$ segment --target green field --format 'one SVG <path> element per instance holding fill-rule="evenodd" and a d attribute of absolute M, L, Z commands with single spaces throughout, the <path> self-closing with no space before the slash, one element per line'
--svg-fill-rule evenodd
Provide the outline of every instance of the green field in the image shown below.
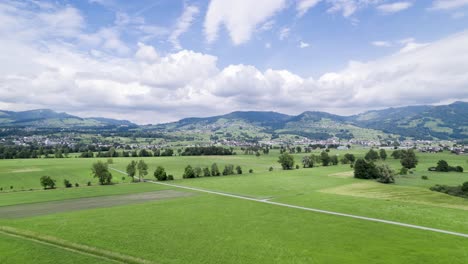
<path fill-rule="evenodd" d="M 143 261 L 158 263 L 465 263 L 468 258 L 468 238 L 392 225 L 283 207 L 275 205 L 148 183 L 132 183 L 119 172 L 112 171 L 115 181 L 122 183 L 111 186 L 98 186 L 90 174 L 90 167 L 98 159 L 70 159 L 8 160 L 0 161 L 0 185 L 5 189 L 0 194 L 0 227 L 13 228 L 19 237 L 0 232 L 0 256 L 4 263 L 23 263 L 41 259 L 36 263 L 56 263 L 61 257 L 72 263 L 108 263 L 98 255 L 113 257 L 113 253 Z M 427 167 L 434 166 L 440 158 L 447 160 L 450 165 L 467 167 L 467 157 L 447 153 L 431 154 L 418 154 L 419 164 L 412 174 L 396 177 L 396 184 L 386 185 L 371 181 L 354 179 L 349 165 L 282 171 L 277 161 L 278 153 L 258 157 L 245 155 L 194 157 L 160 157 L 144 158 L 149 165 L 150 173 L 146 178 L 153 179 L 152 174 L 157 165 L 161 165 L 177 179 L 169 183 L 282 203 L 400 222 L 468 234 L 468 200 L 430 191 L 429 187 L 437 184 L 458 185 L 468 180 L 468 173 L 442 173 L 428 172 Z M 244 171 L 242 175 L 185 179 L 180 179 L 185 166 L 210 166 L 215 161 L 221 169 L 226 164 L 241 165 Z M 117 203 L 137 194 L 145 195 L 168 191 L 194 194 L 189 196 L 179 195 L 123 204 Z M 56 179 L 60 189 L 40 191 L 39 179 L 43 175 L 49 175 Z M 20 214 L 13 219 L 3 215 L 25 208 L 40 210 L 41 214 Z M 114 158 L 111 167 L 123 171 L 131 158 Z M 64 248 L 39 243 L 30 240 L 31 236 L 60 242 Z M 62 187 L 63 178 L 79 183 L 81 187 L 66 189 Z M 67 210 L 55 211 L 49 206 L 60 202 Z M 399 169 L 399 162 L 390 158 L 386 161 L 395 169 Z M 82 208 L 90 199 L 98 206 Z M 295 154 L 296 164 L 306 154 Z M 364 155 L 364 150 L 352 150 L 359 156 Z M 91 255 L 80 248 L 92 247 Z M 332 151 L 331 154 L 343 155 L 346 151 Z M 78 247 L 77 251 L 68 251 L 67 247 Z M 428 176 L 430 180 L 421 180 L 422 175 Z M 91 179 L 93 186 L 85 186 Z M 273 171 L 267 171 L 270 166 L 274 167 Z"/>

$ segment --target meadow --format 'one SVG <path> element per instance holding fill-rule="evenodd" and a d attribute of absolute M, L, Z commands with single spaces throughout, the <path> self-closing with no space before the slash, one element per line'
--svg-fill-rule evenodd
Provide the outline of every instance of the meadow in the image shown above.
<path fill-rule="evenodd" d="M 32 257 L 41 259 L 35 263 L 54 263 L 63 258 L 72 263 L 106 263 L 111 260 L 123 262 L 148 263 L 457 263 L 465 263 L 468 258 L 468 238 L 404 227 L 294 209 L 246 200 L 149 183 L 130 183 L 129 178 L 117 171 L 112 171 L 116 185 L 99 187 L 96 180 L 91 178 L 91 164 L 99 159 L 64 159 L 8 160 L 0 161 L 0 186 L 4 186 L 4 191 L 0 193 L 0 226 L 9 232 L 0 230 L 0 256 L 8 263 L 30 262 Z M 388 185 L 366 180 L 353 179 L 350 165 L 343 165 L 283 171 L 277 161 L 279 153 L 274 151 L 258 157 L 251 155 L 191 157 L 153 157 L 143 158 L 149 165 L 150 170 L 146 178 L 154 180 L 152 174 L 157 165 L 161 165 L 176 178 L 171 184 L 204 189 L 288 204 L 401 222 L 468 234 L 468 200 L 431 191 L 429 187 L 437 184 L 458 185 L 468 180 L 468 173 L 440 173 L 427 171 L 427 167 L 434 166 L 440 158 L 447 160 L 450 165 L 467 167 L 467 157 L 444 153 L 431 154 L 418 153 L 419 164 L 412 174 L 396 177 L 396 183 Z M 169 190 L 193 194 L 119 205 L 71 209 L 64 212 L 53 212 L 10 219 L 1 215 L 1 209 L 6 207 L 10 211 L 25 205 L 45 208 L 52 202 L 81 201 L 90 197 L 120 200 L 128 195 L 164 192 Z M 240 165 L 243 169 L 243 175 L 181 179 L 185 165 L 209 167 L 214 161 L 221 168 L 226 164 Z M 59 189 L 40 191 L 39 179 L 43 174 L 57 179 Z M 112 168 L 123 171 L 132 158 L 113 158 Z M 65 189 L 60 181 L 64 177 L 81 186 Z M 353 153 L 363 157 L 365 150 L 358 149 L 347 151 L 333 151 L 329 154 Z M 386 162 L 397 171 L 400 167 L 399 162 L 389 157 Z M 307 154 L 294 154 L 297 163 Z M 123 254 L 123 259 L 114 258 L 114 254 Z M 64 247 L 55 247 L 58 240 Z M 428 180 L 421 179 L 422 174 L 428 176 Z M 5 188 L 14 184 L 13 191 Z M 92 186 L 85 186 L 88 181 L 92 181 Z M 31 238 L 46 242 L 41 244 Z M 100 254 L 111 259 L 99 258 Z"/>

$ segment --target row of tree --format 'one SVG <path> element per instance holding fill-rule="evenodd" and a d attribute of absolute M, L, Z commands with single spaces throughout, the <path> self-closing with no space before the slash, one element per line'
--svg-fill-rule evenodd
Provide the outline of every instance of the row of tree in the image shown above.
<path fill-rule="evenodd" d="M 436 167 L 431 167 L 428 169 L 429 171 L 448 172 L 454 171 L 455 172 L 462 172 L 464 171 L 463 167 L 459 166 L 451 166 L 444 160 L 439 160 Z"/>
<path fill-rule="evenodd" d="M 207 167 L 202 168 L 197 166 L 195 168 L 190 165 L 187 166 L 184 171 L 183 178 L 195 178 L 202 177 L 219 176 L 223 175 L 224 176 L 238 174 L 242 174 L 243 172 L 241 166 L 238 165 L 236 166 L 230 164 L 226 165 L 221 173 L 216 163 L 211 164 L 211 169 Z M 249 171 L 252 172 L 252 170 Z"/>

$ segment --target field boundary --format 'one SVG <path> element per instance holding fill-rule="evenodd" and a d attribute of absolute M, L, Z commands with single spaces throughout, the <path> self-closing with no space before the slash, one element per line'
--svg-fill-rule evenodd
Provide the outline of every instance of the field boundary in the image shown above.
<path fill-rule="evenodd" d="M 162 185 L 185 189 L 195 191 L 213 194 L 223 196 L 234 198 L 247 200 L 262 203 L 285 207 L 302 210 L 325 214 L 344 217 L 387 224 L 410 228 L 439 233 L 461 237 L 468 238 L 468 234 L 456 232 L 434 228 L 410 224 L 394 221 L 362 216 L 343 213 L 313 208 L 294 205 L 276 202 L 264 199 L 259 199 L 226 193 L 197 188 L 179 185 L 160 182 L 149 180 L 145 180 L 145 182 Z M 127 173 L 123 171 L 109 167 L 113 170 L 127 175 Z"/>
<path fill-rule="evenodd" d="M 72 252 L 81 254 L 114 262 L 120 263 L 143 264 L 150 264 L 155 263 L 147 260 L 110 251 L 89 246 L 68 241 L 55 237 L 47 235 L 43 235 L 35 232 L 24 230 L 19 229 L 7 226 L 0 226 L 0 234 L 2 234 L 30 241 L 58 248 Z"/>

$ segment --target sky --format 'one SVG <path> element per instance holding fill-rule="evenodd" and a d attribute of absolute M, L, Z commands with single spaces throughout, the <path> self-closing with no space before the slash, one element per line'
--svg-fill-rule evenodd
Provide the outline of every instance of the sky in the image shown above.
<path fill-rule="evenodd" d="M 235 0 L 140 0 L 136 1 L 112 0 L 1 0 L 0 5 L 0 109 L 15 111 L 46 108 L 86 117 L 97 116 L 129 120 L 141 124 L 169 122 L 188 117 L 205 117 L 237 111 L 274 111 L 290 114 L 298 114 L 305 111 L 325 111 L 342 115 L 350 115 L 373 109 L 424 104 L 446 104 L 456 101 L 468 101 L 468 0 Z"/>

